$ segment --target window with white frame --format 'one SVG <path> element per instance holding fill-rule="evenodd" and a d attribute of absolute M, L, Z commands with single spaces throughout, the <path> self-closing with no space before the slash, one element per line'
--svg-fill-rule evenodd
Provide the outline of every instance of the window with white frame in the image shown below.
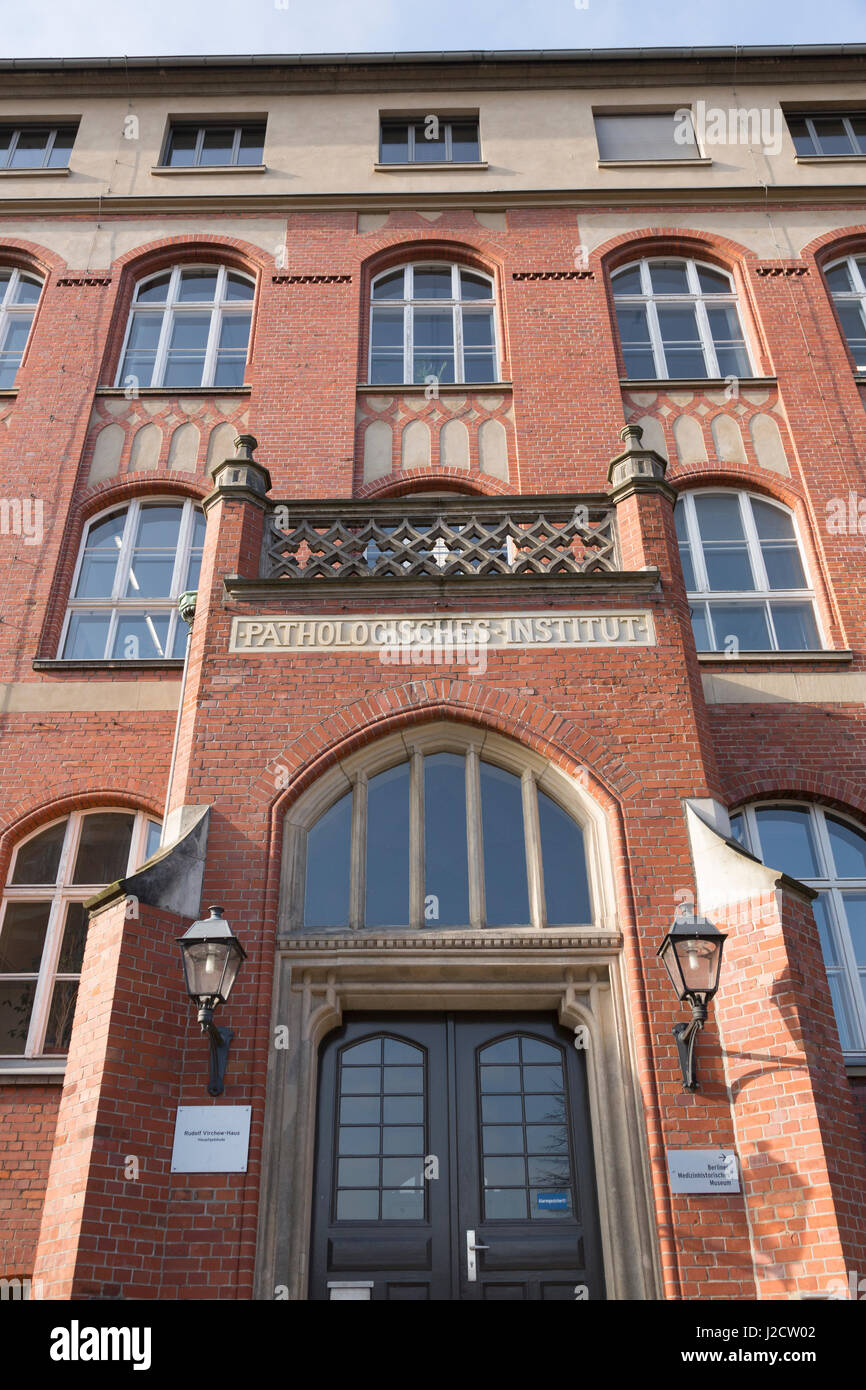
<path fill-rule="evenodd" d="M 99 890 L 134 871 L 159 848 L 161 826 L 143 813 L 124 810 L 100 810 L 74 813 L 42 829 L 18 845 L 13 856 L 0 916 L 0 1056 L 28 1057 L 64 1053 L 68 1050 L 87 931 L 86 901 Z"/>
<path fill-rule="evenodd" d="M 149 276 L 136 286 L 117 381 L 117 386 L 194 388 L 199 387 L 231 387 L 243 385 L 255 288 L 251 278 L 226 266 L 181 266 Z"/>
<path fill-rule="evenodd" d="M 499 376 L 493 282 L 489 276 L 456 264 L 413 264 L 384 272 L 373 281 L 370 334 L 369 379 L 371 383 L 411 383 L 496 382 Z"/>
<path fill-rule="evenodd" d="M 0 267 L 0 388 L 10 388 L 14 385 L 15 379 L 29 335 L 35 311 L 42 289 L 42 281 L 37 277 L 12 267 Z"/>
<path fill-rule="evenodd" d="M 413 118 L 382 118 L 380 125 L 380 164 L 429 163 L 476 163 L 480 161 L 479 124 L 477 117 L 438 118 L 435 114 Z"/>
<path fill-rule="evenodd" d="M 197 588 L 205 533 L 205 514 L 191 501 L 148 499 L 103 514 L 90 520 L 81 546 L 60 647 L 61 659 L 97 660 L 182 658 L 184 654 L 188 629 L 177 611 L 177 601 L 184 592 Z"/>
<path fill-rule="evenodd" d="M 170 128 L 163 158 L 163 165 L 173 167 L 260 166 L 263 162 L 266 123 L 261 122 L 227 123 L 210 122 L 202 124 L 182 122 L 173 122 Z"/>
<path fill-rule="evenodd" d="M 77 123 L 62 125 L 44 125 L 0 126 L 0 169 L 16 170 L 49 168 L 53 169 L 66 168 L 77 131 Z"/>
<path fill-rule="evenodd" d="M 736 292 L 730 275 L 716 266 L 689 259 L 658 258 L 636 261 L 614 272 L 611 277 L 619 335 L 627 377 L 653 379 L 749 377 L 753 372 L 739 317 Z"/>
<path fill-rule="evenodd" d="M 824 272 L 844 334 L 858 372 L 866 372 L 866 256 L 855 256 L 851 255 L 824 268 Z"/>
<path fill-rule="evenodd" d="M 305 928 L 422 927 L 586 924 L 593 920 L 586 849 L 581 825 L 526 771 L 521 775 L 479 757 L 476 749 L 465 752 L 429 750 L 356 781 L 354 787 L 336 800 L 303 835 Z"/>
<path fill-rule="evenodd" d="M 837 157 L 866 155 L 866 111 L 843 113 L 843 112 L 788 114 L 786 118 L 798 157 Z"/>
<path fill-rule="evenodd" d="M 866 1053 L 866 833 L 848 818 L 814 804 L 772 803 L 749 805 L 731 817 L 732 834 L 744 847 L 774 869 L 782 870 L 819 892 L 813 904 L 842 1048 L 847 1053 Z"/>
<path fill-rule="evenodd" d="M 728 652 L 794 650 L 818 650 L 822 646 L 813 598 L 805 570 L 793 517 L 786 508 L 763 497 L 729 490 L 703 490 L 683 493 L 674 512 L 684 578 L 690 604 L 697 650 Z"/>

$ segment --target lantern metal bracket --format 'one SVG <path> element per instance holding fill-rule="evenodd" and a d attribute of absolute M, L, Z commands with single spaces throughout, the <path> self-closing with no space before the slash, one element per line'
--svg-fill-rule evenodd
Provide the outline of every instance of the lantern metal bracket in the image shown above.
<path fill-rule="evenodd" d="M 213 1023 L 213 1010 L 203 1007 L 197 1013 L 202 1032 L 207 1034 L 209 1039 L 209 1080 L 207 1089 L 209 1094 L 214 1097 L 223 1094 L 225 1076 L 227 1068 L 229 1047 L 235 1036 L 231 1029 L 217 1026 Z"/>
<path fill-rule="evenodd" d="M 695 1047 L 698 1035 L 707 1019 L 707 1008 L 705 1004 L 692 1000 L 692 1018 L 688 1023 L 680 1022 L 674 1026 L 673 1033 L 677 1046 L 683 1081 L 683 1092 L 696 1092 L 699 1088 L 696 1072 Z"/>

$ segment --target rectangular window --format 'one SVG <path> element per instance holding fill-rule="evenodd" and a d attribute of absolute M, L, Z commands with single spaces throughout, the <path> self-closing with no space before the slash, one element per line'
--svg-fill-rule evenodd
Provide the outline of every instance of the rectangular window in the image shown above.
<path fill-rule="evenodd" d="M 15 170 L 66 168 L 77 130 L 77 123 L 58 126 L 45 125 L 0 126 L 0 169 Z"/>
<path fill-rule="evenodd" d="M 432 113 L 424 116 L 395 119 L 382 119 L 380 127 L 380 162 L 384 164 L 431 163 L 476 163 L 480 161 L 479 123 L 477 117 L 466 117 L 443 119 Z"/>
<path fill-rule="evenodd" d="M 837 157 L 866 155 L 866 111 L 843 113 L 806 113 L 790 114 L 786 117 L 797 155 L 807 157 L 812 156 Z"/>
<path fill-rule="evenodd" d="M 201 125 L 183 123 L 171 124 L 162 165 L 175 167 L 261 166 L 264 160 L 265 122 L 258 122 L 239 124 L 214 122 Z"/>
<path fill-rule="evenodd" d="M 601 114 L 594 117 L 600 161 L 614 161 L 692 160 L 701 157 L 690 112 L 682 109 L 670 112 Z"/>

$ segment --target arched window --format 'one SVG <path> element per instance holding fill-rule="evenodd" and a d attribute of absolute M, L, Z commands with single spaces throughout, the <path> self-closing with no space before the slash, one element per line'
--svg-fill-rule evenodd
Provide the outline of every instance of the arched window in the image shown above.
<path fill-rule="evenodd" d="M 196 388 L 242 386 L 250 332 L 254 282 L 250 277 L 222 266 L 181 266 L 149 276 L 136 286 L 117 382 L 118 386 Z"/>
<path fill-rule="evenodd" d="M 792 517 L 786 508 L 765 498 L 735 491 L 702 490 L 683 494 L 676 505 L 675 516 L 683 573 L 690 603 L 696 644 L 699 651 L 817 650 L 822 647 L 814 605 Z"/>
<path fill-rule="evenodd" d="M 866 372 L 866 256 L 848 256 L 825 268 L 824 272 L 849 349 L 855 361 L 857 372 Z"/>
<path fill-rule="evenodd" d="M 0 267 L 0 388 L 6 389 L 13 386 L 30 331 L 35 311 L 42 289 L 42 281 L 37 277 L 12 267 Z"/>
<path fill-rule="evenodd" d="M 484 759 L 471 747 L 467 752 L 417 751 L 412 758 L 360 779 L 324 812 L 305 835 L 304 921 L 305 928 L 508 926 L 587 924 L 593 920 L 583 832 L 575 820 L 526 771 L 522 777 Z"/>
<path fill-rule="evenodd" d="M 730 275 L 717 267 L 689 259 L 658 258 L 634 262 L 614 272 L 611 277 L 619 333 L 627 377 L 655 379 L 749 377 L 753 372 L 739 317 L 735 289 Z"/>
<path fill-rule="evenodd" d="M 377 275 L 372 287 L 369 363 L 370 383 L 415 383 L 494 382 L 499 380 L 499 361 L 496 340 L 493 281 L 487 275 L 456 264 L 412 264 Z"/>
<path fill-rule="evenodd" d="M 84 902 L 102 888 L 134 871 L 159 847 L 160 823 L 143 814 L 118 809 L 85 813 L 76 812 L 40 830 L 17 846 L 3 899 L 0 920 L 0 1055 L 28 1057 L 65 1052 L 68 1048 L 88 925 Z"/>
<path fill-rule="evenodd" d="M 153 500 L 137 501 L 90 520 L 83 540 L 60 646 L 60 656 L 66 660 L 152 659 L 184 657 L 187 629 L 176 610 L 177 599 L 186 591 L 197 587 L 205 532 L 205 514 L 191 501 Z"/>
<path fill-rule="evenodd" d="M 818 928 L 842 1047 L 847 1052 L 866 1053 L 866 832 L 848 819 L 814 804 L 774 804 L 750 805 L 731 817 L 732 834 L 744 847 L 774 868 L 785 872 L 819 891 L 813 907 Z"/>

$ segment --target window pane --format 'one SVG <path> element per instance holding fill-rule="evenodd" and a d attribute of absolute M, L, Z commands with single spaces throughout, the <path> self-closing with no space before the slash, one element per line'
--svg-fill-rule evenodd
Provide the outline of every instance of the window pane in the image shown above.
<path fill-rule="evenodd" d="M 696 587 L 696 581 L 690 546 L 681 542 L 679 548 L 680 558 L 684 581 L 687 591 L 693 591 Z"/>
<path fill-rule="evenodd" d="M 696 604 L 690 609 L 693 632 L 697 651 L 707 651 L 713 649 L 713 641 L 710 630 L 706 606 L 702 604 Z"/>
<path fill-rule="evenodd" d="M 822 893 L 814 900 L 812 904 L 825 964 L 829 968 L 838 966 L 839 964 L 828 894 Z"/>
<path fill-rule="evenodd" d="M 811 136 L 809 132 L 805 118 L 788 116 L 788 126 L 794 143 L 796 154 L 801 155 L 812 155 L 816 153 Z"/>
<path fill-rule="evenodd" d="M 241 165 L 252 166 L 262 165 L 263 161 L 265 131 L 264 127 L 251 126 L 242 128 L 237 158 L 237 163 Z"/>
<path fill-rule="evenodd" d="M 779 650 L 821 650 L 821 643 L 811 603 L 770 604 Z"/>
<path fill-rule="evenodd" d="M 468 349 L 481 348 L 490 348 L 493 344 L 493 320 L 492 311 L 480 312 L 463 312 L 463 331 L 464 347 Z"/>
<path fill-rule="evenodd" d="M 70 618 L 63 654 L 64 659 L 103 660 L 106 656 L 106 646 L 110 624 L 110 615 L 101 613 L 73 613 Z"/>
<path fill-rule="evenodd" d="M 42 282 L 23 275 L 19 277 L 17 288 L 14 295 L 14 304 L 34 305 L 39 299 L 42 288 Z"/>
<path fill-rule="evenodd" d="M 197 268 L 182 271 L 180 278 L 180 285 L 178 295 L 179 301 L 185 303 L 194 302 L 211 301 L 215 299 L 217 282 L 217 270 L 213 268 Z M 196 316 L 190 316 L 193 320 Z"/>
<path fill-rule="evenodd" d="M 429 909 L 425 906 L 425 919 L 443 926 L 468 925 L 469 918 L 468 865 L 464 757 L 447 753 L 424 757 L 425 809 L 425 896 L 434 898 Z"/>
<path fill-rule="evenodd" d="M 232 154 L 235 132 L 235 127 L 213 127 L 205 129 L 202 144 L 200 162 L 203 166 L 223 165 L 232 163 Z"/>
<path fill-rule="evenodd" d="M 695 494 L 695 506 L 700 534 L 704 541 L 740 541 L 745 540 L 738 498 L 735 493 L 723 494 Z"/>
<path fill-rule="evenodd" d="M 409 921 L 409 763 L 404 763 L 372 778 L 368 785 L 366 865 L 366 921 L 368 926 L 407 926 Z"/>
<path fill-rule="evenodd" d="M 746 545 L 741 546 L 728 544 L 704 544 L 704 556 L 709 588 L 713 590 L 753 590 L 755 586 Z"/>
<path fill-rule="evenodd" d="M 852 149 L 851 142 L 846 131 L 841 117 L 820 117 L 812 120 L 821 154 L 832 155 L 856 153 Z"/>
<path fill-rule="evenodd" d="M 64 981 L 58 980 L 55 984 L 51 1002 L 43 1050 L 45 1054 L 63 1053 L 68 1051 L 79 985 L 77 981 Z"/>
<path fill-rule="evenodd" d="M 22 1055 L 25 1049 L 36 986 L 36 981 L 0 981 L 0 1055 Z"/>
<path fill-rule="evenodd" d="M 464 354 L 464 381 L 468 383 L 491 382 L 498 380 L 499 373 L 496 358 L 491 352 L 472 351 Z M 440 376 L 440 380 L 447 379 Z"/>
<path fill-rule="evenodd" d="M 255 286 L 245 277 L 239 274 L 229 273 L 226 278 L 226 284 L 225 297 L 227 301 L 249 301 L 253 299 L 255 294 Z"/>
<path fill-rule="evenodd" d="M 480 156 L 478 129 L 477 120 L 467 122 L 454 122 L 451 129 L 452 139 L 452 159 L 456 162 L 474 162 L 479 160 Z"/>
<path fill-rule="evenodd" d="M 198 132 L 196 128 L 190 127 L 175 127 L 171 132 L 166 158 L 166 163 L 170 166 L 182 165 L 187 166 L 195 163 L 195 152 Z"/>
<path fill-rule="evenodd" d="M 488 925 L 525 924 L 529 923 L 529 912 L 522 804 L 522 790 L 519 778 L 483 761 L 480 766 L 486 913 Z"/>
<path fill-rule="evenodd" d="M 759 807 L 755 812 L 760 840 L 760 857 L 764 863 L 799 879 L 806 879 L 822 876 L 810 814 L 807 809 L 794 807 Z"/>
<path fill-rule="evenodd" d="M 840 972 L 828 973 L 828 983 L 830 990 L 834 1013 L 839 1033 L 840 1044 L 843 1050 L 851 1050 L 855 1047 L 849 989 L 846 977 Z"/>
<path fill-rule="evenodd" d="M 468 271 L 460 271 L 460 292 L 462 300 L 490 300 L 493 296 L 493 288 L 491 282 L 485 278 Z"/>
<path fill-rule="evenodd" d="M 799 589 L 807 587 L 797 545 L 793 544 L 766 544 L 761 547 L 770 589 Z"/>
<path fill-rule="evenodd" d="M 446 158 L 446 123 L 441 120 L 437 122 L 419 121 L 415 123 L 415 147 L 414 158 L 415 162 L 443 162 Z"/>
<path fill-rule="evenodd" d="M 66 917 L 57 969 L 57 974 L 77 974 L 81 973 L 88 922 L 88 913 L 82 903 L 69 903 L 66 909 Z"/>
<path fill-rule="evenodd" d="M 168 654 L 168 641 L 171 613 L 151 611 L 143 614 L 120 614 L 116 626 L 112 655 L 114 659 L 134 660 L 167 658 Z"/>
<path fill-rule="evenodd" d="M 117 554 L 105 553 L 90 553 L 86 551 L 83 558 L 75 593 L 75 597 L 109 598 L 112 593 L 117 564 Z"/>
<path fill-rule="evenodd" d="M 857 150 L 861 153 L 866 152 L 866 116 L 862 115 L 853 115 L 849 117 L 849 122 L 854 133 Z"/>
<path fill-rule="evenodd" d="M 131 323 L 128 344 L 128 351 L 145 352 L 155 351 L 158 344 L 162 325 L 162 315 L 158 313 L 134 313 Z"/>
<path fill-rule="evenodd" d="M 711 269 L 703 265 L 697 265 L 696 268 L 701 291 L 705 293 L 732 293 L 732 287 L 729 277 L 722 271 Z"/>
<path fill-rule="evenodd" d="M 569 815 L 545 794 L 538 791 L 538 802 L 547 920 L 552 925 L 588 923 L 592 920 L 590 904 L 583 835 L 581 829 Z"/>
<path fill-rule="evenodd" d="M 616 273 L 612 278 L 613 291 L 615 296 L 629 294 L 642 294 L 642 287 L 641 270 L 639 264 L 627 268 Z"/>
<path fill-rule="evenodd" d="M 138 286 L 135 298 L 137 303 L 150 303 L 165 302 L 171 277 L 170 273 L 164 273 L 146 281 Z"/>
<path fill-rule="evenodd" d="M 0 934 L 0 972 L 17 974 L 38 973 L 51 906 L 50 902 L 31 903 L 9 901 L 7 905 Z"/>
<path fill-rule="evenodd" d="M 751 506 L 757 531 L 761 540 L 793 540 L 795 536 L 792 518 L 788 513 L 776 506 L 757 498 L 751 498 Z"/>
<path fill-rule="evenodd" d="M 677 306 L 659 304 L 658 309 L 658 320 L 664 348 L 667 371 L 670 377 L 706 376 L 708 372 L 700 340 L 695 307 L 691 305 Z"/>
<path fill-rule="evenodd" d="M 16 168 L 37 168 L 43 166 L 50 131 L 44 128 L 20 129 L 16 147 L 12 155 L 9 167 Z"/>
<path fill-rule="evenodd" d="M 642 306 L 625 306 L 621 304 L 617 306 L 617 322 L 627 374 L 631 378 L 651 378 L 656 376 L 656 370 L 647 321 L 646 309 Z"/>
<path fill-rule="evenodd" d="M 454 382 L 454 338 L 453 315 L 451 310 L 416 309 L 414 315 L 414 381 L 423 382 L 430 375 L 444 382 Z"/>
<path fill-rule="evenodd" d="M 242 386 L 244 382 L 246 359 L 246 352 L 238 354 L 219 353 L 215 367 L 213 385 L 219 387 L 230 388 Z"/>
<path fill-rule="evenodd" d="M 148 859 L 157 852 L 160 847 L 162 828 L 160 822 L 148 821 L 147 825 L 146 836 L 145 859 Z"/>
<path fill-rule="evenodd" d="M 856 960 L 858 967 L 866 967 L 866 894 L 860 893 L 846 892 L 841 895 L 844 905 L 849 930 Z"/>
<path fill-rule="evenodd" d="M 649 268 L 652 287 L 654 294 L 658 295 L 667 294 L 689 294 L 689 287 L 686 264 L 680 260 L 650 262 Z"/>
<path fill-rule="evenodd" d="M 319 819 L 308 833 L 306 855 L 305 926 L 318 927 L 322 926 L 347 927 L 349 920 L 349 903 L 352 803 L 352 793 L 347 793 Z"/>
<path fill-rule="evenodd" d="M 108 813 L 94 813 L 84 817 L 72 881 L 75 884 L 110 884 L 126 876 L 135 816 L 130 814 Z"/>
<path fill-rule="evenodd" d="M 452 273 L 450 265 L 442 267 L 434 267 L 416 268 L 414 274 L 414 285 L 413 298 L 422 299 L 452 298 Z"/>
<path fill-rule="evenodd" d="M 843 263 L 825 271 L 825 277 L 831 291 L 852 291 L 854 287 L 852 277 L 847 263 Z"/>
<path fill-rule="evenodd" d="M 726 604 L 714 603 L 710 606 L 715 638 L 715 650 L 726 650 L 734 638 L 740 650 L 771 650 L 772 646 L 764 604 Z"/>
<path fill-rule="evenodd" d="M 245 356 L 248 343 L 251 319 L 250 314 L 231 312 L 223 314 L 220 328 L 219 345 L 220 352 L 227 351 L 239 351 Z"/>
<path fill-rule="evenodd" d="M 76 132 L 74 127 L 66 127 L 57 129 L 53 146 L 47 162 L 47 167 L 54 168 L 64 168 L 68 166 L 70 156 Z"/>
<path fill-rule="evenodd" d="M 404 324 L 404 312 L 402 308 L 396 309 L 374 308 L 372 318 L 372 343 L 374 348 L 399 348 L 401 359 L 403 342 Z"/>
<path fill-rule="evenodd" d="M 686 120 L 678 119 L 674 112 L 599 115 L 594 118 L 600 159 L 607 160 L 695 159 L 698 154 L 691 117 Z"/>
<path fill-rule="evenodd" d="M 378 1190 L 363 1190 L 341 1189 L 338 1193 L 336 1214 L 338 1220 L 376 1220 L 378 1216 Z"/>
<path fill-rule="evenodd" d="M 32 885 L 52 884 L 56 882 L 67 823 L 65 819 L 48 827 L 34 836 L 19 847 L 11 881 L 13 885 Z"/>
<path fill-rule="evenodd" d="M 848 823 L 830 815 L 825 815 L 835 866 L 836 874 L 841 878 L 866 878 L 866 836 Z"/>
<path fill-rule="evenodd" d="M 381 129 L 380 163 L 407 163 L 409 158 L 408 147 L 408 122 L 400 123 L 383 123 Z"/>
<path fill-rule="evenodd" d="M 404 270 L 400 269 L 385 275 L 377 280 L 373 288 L 373 298 L 378 299 L 404 299 Z"/>

